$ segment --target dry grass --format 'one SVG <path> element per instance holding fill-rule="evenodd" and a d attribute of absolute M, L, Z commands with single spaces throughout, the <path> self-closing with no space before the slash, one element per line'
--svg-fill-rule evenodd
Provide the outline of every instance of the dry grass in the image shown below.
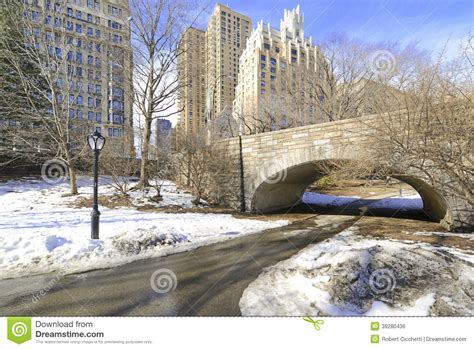
<path fill-rule="evenodd" d="M 325 194 L 339 196 L 356 196 L 365 197 L 373 195 L 396 192 L 399 190 L 399 184 L 394 181 L 389 184 L 387 184 L 382 180 L 364 181 L 366 180 L 340 180 L 334 186 L 319 190 L 309 188 L 308 190 Z M 403 183 L 402 186 L 403 191 L 413 191 L 412 187 Z"/>
<path fill-rule="evenodd" d="M 106 207 L 111 209 L 119 207 L 130 207 L 134 205 L 132 205 L 130 197 L 126 196 L 118 195 L 107 196 L 101 195 L 103 196 L 99 196 L 99 205 Z M 75 208 L 90 208 L 93 204 L 93 200 L 92 196 L 88 197 L 78 197 L 75 201 L 70 204 L 70 207 Z"/>
<path fill-rule="evenodd" d="M 429 243 L 429 244 L 453 247 L 474 251 L 474 240 L 467 237 L 458 236 L 428 235 L 414 235 L 418 232 L 446 232 L 438 223 L 414 220 L 386 218 L 382 217 L 363 217 L 356 225 L 358 228 L 358 234 L 364 235 L 370 237 L 413 241 Z"/>

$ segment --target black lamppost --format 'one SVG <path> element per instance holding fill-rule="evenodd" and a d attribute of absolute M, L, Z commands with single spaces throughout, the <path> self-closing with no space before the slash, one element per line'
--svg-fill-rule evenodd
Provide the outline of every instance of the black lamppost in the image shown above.
<path fill-rule="evenodd" d="M 91 215 L 91 239 L 99 239 L 99 221 L 100 213 L 98 209 L 98 166 L 99 154 L 105 144 L 105 138 L 96 130 L 93 134 L 88 135 L 87 139 L 89 146 L 94 152 L 94 164 L 93 168 L 94 174 L 94 180 L 93 203 L 93 209 Z"/>

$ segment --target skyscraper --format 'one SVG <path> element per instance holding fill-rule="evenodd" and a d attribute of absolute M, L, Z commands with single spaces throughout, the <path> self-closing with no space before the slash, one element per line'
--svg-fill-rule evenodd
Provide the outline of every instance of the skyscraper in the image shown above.
<path fill-rule="evenodd" d="M 184 33 L 181 44 L 184 51 L 178 60 L 178 68 L 180 73 L 182 86 L 179 96 L 179 106 L 182 110 L 177 127 L 178 138 L 189 133 L 196 133 L 203 129 L 210 120 L 220 115 L 226 109 L 231 111 L 237 82 L 239 65 L 239 58 L 244 49 L 252 28 L 251 19 L 221 4 L 216 4 L 208 24 L 207 31 L 194 28 L 190 28 Z"/>
<path fill-rule="evenodd" d="M 324 77 L 323 70 L 325 62 L 319 47 L 313 43 L 312 38 L 304 37 L 304 17 L 298 5 L 295 10 L 284 10 L 284 17 L 281 21 L 279 30 L 259 22 L 249 39 L 245 50 L 240 58 L 239 80 L 233 107 L 234 116 L 239 120 L 242 133 L 257 133 L 314 123 L 323 121 L 317 107 L 322 98 L 320 91 L 324 83 Z"/>
<path fill-rule="evenodd" d="M 57 91 L 67 103 L 67 117 L 74 119 L 87 121 L 96 129 L 111 140 L 111 145 L 133 144 L 133 133 L 130 128 L 132 117 L 132 98 L 131 94 L 132 72 L 130 30 L 129 19 L 130 15 L 129 0 L 22 0 L 28 8 L 26 13 L 33 25 L 38 49 L 48 51 L 48 57 L 54 56 L 57 61 L 66 68 L 64 73 L 56 82 Z"/>
<path fill-rule="evenodd" d="M 156 122 L 156 146 L 164 146 L 169 145 L 171 140 L 170 140 L 172 128 L 172 126 L 171 122 L 167 119 L 157 119 Z"/>
<path fill-rule="evenodd" d="M 207 96 L 207 107 L 211 114 L 211 116 L 218 115 L 223 111 L 225 107 L 231 108 L 235 95 L 235 88 L 237 84 L 239 69 L 239 59 L 246 46 L 248 38 L 252 29 L 251 19 L 247 16 L 239 13 L 222 4 L 217 4 L 211 16 L 206 34 L 207 72 L 206 90 Z"/>
<path fill-rule="evenodd" d="M 180 42 L 180 49 L 182 53 L 178 58 L 178 63 L 180 78 L 180 85 L 182 86 L 179 92 L 178 107 L 182 110 L 180 114 L 180 121 L 178 126 L 179 132 L 184 134 L 195 133 L 204 126 L 205 100 L 205 77 L 206 73 L 205 56 L 205 31 L 191 27 L 186 30 Z"/>

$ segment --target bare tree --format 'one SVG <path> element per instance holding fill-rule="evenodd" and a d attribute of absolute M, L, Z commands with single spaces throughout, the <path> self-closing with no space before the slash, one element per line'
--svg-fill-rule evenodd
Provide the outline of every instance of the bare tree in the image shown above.
<path fill-rule="evenodd" d="M 171 146 L 170 139 L 161 141 L 157 146 L 152 146 L 150 150 L 149 172 L 150 176 L 150 186 L 156 190 L 156 196 L 152 199 L 157 202 L 161 201 L 162 199 L 161 191 L 167 180 L 173 180 L 175 176 L 175 156 Z"/>
<path fill-rule="evenodd" d="M 112 143 L 101 152 L 102 164 L 103 173 L 111 177 L 111 185 L 120 196 L 125 197 L 129 196 L 129 192 L 131 189 L 131 177 L 138 171 L 138 164 L 136 158 L 128 156 L 122 156 L 123 152 L 117 151 Z M 127 129 L 127 132 L 132 132 L 132 129 Z"/>
<path fill-rule="evenodd" d="M 149 185 L 149 160 L 149 152 L 152 127 L 154 120 L 174 115 L 180 112 L 176 105 L 178 93 L 181 87 L 182 80 L 179 76 L 177 68 L 177 58 L 184 53 L 180 43 L 181 36 L 184 31 L 200 13 L 199 8 L 196 3 L 186 0 L 171 1 L 167 0 L 131 0 L 132 16 L 131 25 L 132 41 L 134 56 L 134 89 L 135 105 L 141 119 L 143 127 L 141 134 L 141 155 L 140 180 L 137 187 L 143 187 Z"/>
<path fill-rule="evenodd" d="M 81 96 L 82 83 L 74 78 L 81 77 L 84 72 L 80 66 L 75 66 L 70 63 L 73 54 L 74 41 L 72 37 L 68 36 L 65 27 L 57 25 L 55 29 L 48 25 L 46 9 L 42 7 L 32 9 L 22 4 L 23 10 L 19 16 L 15 8 L 5 14 L 15 19 L 10 22 L 15 28 L 9 32 L 14 35 L 24 32 L 25 36 L 5 38 L 6 46 L 4 56 L 12 72 L 18 76 L 17 91 L 25 97 L 25 102 L 29 111 L 24 122 L 18 127 L 8 129 L 13 138 L 21 139 L 22 143 L 36 149 L 38 158 L 41 153 L 49 157 L 54 157 L 67 166 L 69 177 L 71 194 L 77 194 L 77 173 L 79 162 L 87 149 L 84 136 L 91 126 L 87 119 L 82 114 L 80 107 L 84 103 Z M 31 76 L 18 59 L 18 54 L 32 64 L 38 76 Z M 24 125 L 35 125 L 36 132 L 26 135 Z M 59 13 L 66 3 L 57 1 L 54 9 Z M 41 131 L 41 144 L 32 140 Z M 62 16 L 58 16 L 53 20 L 62 22 Z M 44 108 L 38 109 L 38 100 L 42 100 L 41 104 Z"/>
<path fill-rule="evenodd" d="M 232 178 L 232 173 L 237 167 L 233 160 L 229 155 L 226 150 L 219 147 L 217 142 L 210 146 L 207 141 L 207 136 L 205 131 L 190 135 L 180 140 L 175 156 L 176 176 L 177 182 L 190 188 L 194 195 L 193 203 L 198 206 L 204 198 L 218 204 L 225 194 L 223 187 L 227 184 L 228 178 Z"/>
<path fill-rule="evenodd" d="M 428 64 L 413 64 L 413 60 L 404 68 L 400 66 L 390 82 L 395 83 L 402 92 L 397 98 L 400 109 L 387 112 L 381 117 L 372 141 L 369 145 L 371 162 L 390 163 L 392 172 L 403 174 L 410 170 L 418 172 L 434 186 L 461 198 L 474 207 L 474 192 L 472 184 L 474 177 L 474 118 L 473 100 L 474 94 L 472 54 L 469 50 L 472 40 L 471 36 L 455 59 L 447 60 L 445 51 L 441 52 L 436 62 Z M 387 111 L 387 101 L 373 98 L 371 104 L 380 111 Z"/>

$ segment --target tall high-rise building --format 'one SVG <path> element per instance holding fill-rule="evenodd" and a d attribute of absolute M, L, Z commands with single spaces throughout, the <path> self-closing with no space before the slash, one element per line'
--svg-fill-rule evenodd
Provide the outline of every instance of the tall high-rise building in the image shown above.
<path fill-rule="evenodd" d="M 325 61 L 319 47 L 313 43 L 311 38 L 304 37 L 304 17 L 298 5 L 296 9 L 284 11 L 284 17 L 281 21 L 279 30 L 273 28 L 260 22 L 249 38 L 245 50 L 240 58 L 239 78 L 233 108 L 234 117 L 238 119 L 240 123 L 241 131 L 245 133 L 257 133 L 321 122 L 322 118 L 317 107 L 323 97 L 320 92 L 324 82 L 324 76 L 323 72 Z"/>
<path fill-rule="evenodd" d="M 33 23 L 34 34 L 38 39 L 38 49 L 47 50 L 50 57 L 54 56 L 66 68 L 64 73 L 56 82 L 57 91 L 67 103 L 67 117 L 74 119 L 88 121 L 115 145 L 133 144 L 133 133 L 130 128 L 133 110 L 131 89 L 132 83 L 132 70 L 130 28 L 130 6 L 128 0 L 22 0 L 28 7 L 27 15 Z M 126 147 L 122 147 L 124 153 L 128 154 Z"/>
<path fill-rule="evenodd" d="M 191 27 L 184 33 L 180 43 L 180 49 L 182 52 L 178 57 L 178 64 L 180 77 L 180 84 L 182 87 L 179 92 L 178 105 L 179 109 L 182 109 L 178 126 L 178 130 L 180 134 L 196 133 L 203 127 L 205 120 L 205 77 L 206 73 L 205 56 L 205 31 Z"/>
<path fill-rule="evenodd" d="M 211 118 L 220 114 L 226 107 L 232 108 L 239 71 L 239 59 L 242 53 L 245 48 L 252 29 L 252 24 L 251 19 L 247 16 L 239 13 L 222 4 L 217 4 L 214 9 L 209 22 L 206 34 L 207 72 L 206 90 L 207 96 L 206 107 Z"/>
<path fill-rule="evenodd" d="M 170 144 L 171 138 L 172 127 L 172 123 L 167 119 L 157 119 L 156 122 L 156 146 L 159 147 L 159 146 L 164 147 Z"/>
<path fill-rule="evenodd" d="M 179 108 L 182 109 L 177 127 L 177 135 L 178 139 L 189 133 L 196 133 L 203 129 L 210 121 L 220 115 L 225 109 L 231 110 L 235 94 L 235 88 L 237 83 L 239 64 L 239 58 L 243 51 L 252 28 L 251 19 L 221 4 L 216 4 L 208 24 L 207 32 L 194 28 L 188 28 L 184 34 L 180 43 L 183 52 L 178 59 L 178 66 L 182 86 L 179 96 Z"/>

